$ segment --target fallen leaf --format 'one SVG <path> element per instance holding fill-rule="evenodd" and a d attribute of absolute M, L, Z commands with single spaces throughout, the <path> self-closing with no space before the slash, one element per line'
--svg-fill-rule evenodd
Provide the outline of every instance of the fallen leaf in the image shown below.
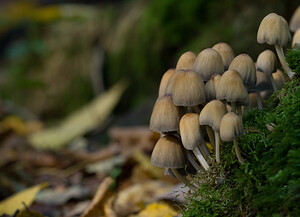
<path fill-rule="evenodd" d="M 108 174 L 112 171 L 112 169 L 118 165 L 122 165 L 126 160 L 126 157 L 121 155 L 114 157 L 105 160 L 87 165 L 86 167 L 86 171 L 89 173 L 94 173 L 107 175 Z"/>
<path fill-rule="evenodd" d="M 16 210 L 22 210 L 25 208 L 24 205 L 25 203 L 27 207 L 31 205 L 33 202 L 38 192 L 42 189 L 46 187 L 47 187 L 48 184 L 47 183 L 43 183 L 38 185 L 37 185 L 17 193 L 2 201 L 1 200 L 0 207 L 0 214 L 5 214 L 12 215 L 14 214 Z"/>
<path fill-rule="evenodd" d="M 149 205 L 143 210 L 136 215 L 130 216 L 133 217 L 171 217 L 176 216 L 179 214 L 174 209 L 167 204 L 163 203 L 153 203 Z"/>
<path fill-rule="evenodd" d="M 49 128 L 33 134 L 28 138 L 30 143 L 37 149 L 57 149 L 61 148 L 74 139 L 79 137 L 91 130 L 102 123 L 112 111 L 118 102 L 122 94 L 127 86 L 127 83 L 123 82 L 119 82 L 108 91 L 102 94 L 87 105 L 72 114 L 64 120 L 57 126 L 52 128 Z"/>
<path fill-rule="evenodd" d="M 98 189 L 91 203 L 88 208 L 84 211 L 80 217 L 95 217 L 104 216 L 104 204 L 105 200 L 109 195 L 110 194 L 109 189 L 114 180 L 112 178 L 108 177 L 104 179 L 98 188 Z"/>

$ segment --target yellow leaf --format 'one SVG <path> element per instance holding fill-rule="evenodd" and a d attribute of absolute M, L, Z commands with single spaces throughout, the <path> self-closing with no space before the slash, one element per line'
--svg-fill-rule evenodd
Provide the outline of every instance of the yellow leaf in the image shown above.
<path fill-rule="evenodd" d="M 145 208 L 145 209 L 138 213 L 139 214 L 133 217 L 170 217 L 177 216 L 178 214 L 177 212 L 168 205 L 164 203 L 153 203 L 149 205 Z"/>
<path fill-rule="evenodd" d="M 47 187 L 48 184 L 47 183 L 44 183 L 40 184 L 24 190 L 15 194 L 4 200 L 0 202 L 0 215 L 5 214 L 9 215 L 13 215 L 14 214 L 16 210 L 21 210 L 25 208 L 24 203 L 25 203 L 27 207 L 31 205 L 33 202 L 35 198 L 37 193 L 42 189 L 46 187 Z"/>
<path fill-rule="evenodd" d="M 61 148 L 69 142 L 74 139 L 81 136 L 87 132 L 91 130 L 102 123 L 106 119 L 118 102 L 127 85 L 125 82 L 120 82 L 113 87 L 108 91 L 104 93 L 82 108 L 80 110 L 76 111 L 64 120 L 58 126 L 47 129 L 44 130 L 31 135 L 29 138 L 29 142 L 37 149 L 57 149 Z"/>
<path fill-rule="evenodd" d="M 213 154 L 214 150 L 212 146 L 211 143 L 207 142 L 206 141 L 206 146 L 207 146 L 211 154 L 212 152 Z"/>

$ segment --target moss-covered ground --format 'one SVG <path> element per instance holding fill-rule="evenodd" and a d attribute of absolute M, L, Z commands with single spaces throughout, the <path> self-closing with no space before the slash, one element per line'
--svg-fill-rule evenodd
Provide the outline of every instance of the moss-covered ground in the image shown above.
<path fill-rule="evenodd" d="M 267 106 L 262 110 L 255 109 L 248 112 L 243 119 L 245 132 L 244 136 L 240 138 L 239 145 L 243 155 L 247 161 L 245 164 L 240 165 L 235 156 L 233 146 L 230 142 L 222 145 L 221 165 L 214 166 L 212 171 L 208 174 L 204 172 L 198 174 L 195 179 L 195 182 L 202 182 L 197 191 L 188 197 L 189 203 L 182 212 L 184 217 L 193 216 L 300 216 L 300 85 L 300 49 L 297 50 L 290 50 L 287 55 L 287 59 L 290 66 L 296 74 L 292 80 L 287 82 L 281 90 L 275 92 L 267 102 Z M 214 182 L 218 176 L 225 178 L 222 184 L 218 185 Z"/>

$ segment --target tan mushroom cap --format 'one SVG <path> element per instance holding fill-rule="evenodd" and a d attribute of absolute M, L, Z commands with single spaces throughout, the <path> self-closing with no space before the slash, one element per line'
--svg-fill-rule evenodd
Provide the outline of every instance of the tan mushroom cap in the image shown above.
<path fill-rule="evenodd" d="M 199 123 L 199 115 L 195 113 L 186 113 L 181 119 L 179 123 L 179 126 L 181 138 L 183 145 L 187 150 L 192 150 L 204 140 Z"/>
<path fill-rule="evenodd" d="M 274 73 L 272 75 L 273 77 L 277 88 L 280 89 L 282 88 L 286 81 L 286 79 L 284 75 L 280 69 L 279 69 Z"/>
<path fill-rule="evenodd" d="M 186 159 L 184 153 L 182 144 L 180 140 L 174 136 L 170 135 L 168 135 L 159 139 L 156 144 L 152 153 L 151 158 L 151 163 L 155 166 L 163 168 L 180 168 L 184 167 L 187 163 L 186 164 Z"/>
<path fill-rule="evenodd" d="M 233 112 L 228 112 L 230 113 L 225 114 L 222 119 L 221 121 L 220 128 L 220 134 L 221 140 L 226 141 L 232 141 L 237 137 L 238 137 L 242 136 L 244 131 L 243 130 L 242 119 L 237 114 Z"/>
<path fill-rule="evenodd" d="M 216 89 L 216 95 L 217 99 L 221 100 L 225 100 L 224 99 L 228 102 L 235 102 L 239 103 L 240 102 L 244 102 L 248 101 L 248 94 L 246 89 L 244 85 L 243 84 L 242 79 L 239 73 L 236 70 L 228 69 L 222 76 L 220 80 Z"/>
<path fill-rule="evenodd" d="M 176 69 L 170 69 L 166 71 L 163 76 L 160 83 L 159 90 L 158 98 L 160 98 L 165 95 L 166 95 L 166 90 L 167 84 L 171 76 L 174 74 L 175 70 Z"/>
<path fill-rule="evenodd" d="M 157 100 L 155 104 L 151 115 L 150 122 L 150 129 L 156 132 L 162 133 L 166 132 L 177 131 L 179 128 L 179 121 L 181 117 L 181 113 L 180 108 L 174 105 L 172 98 L 170 95 L 165 95 Z"/>
<path fill-rule="evenodd" d="M 292 16 L 290 20 L 289 27 L 292 32 L 296 32 L 299 28 L 300 30 L 300 6 L 298 6 L 298 7 Z"/>
<path fill-rule="evenodd" d="M 178 61 L 176 66 L 176 70 L 180 70 L 183 69 L 188 70 L 186 69 L 193 70 L 194 65 L 196 58 L 196 54 L 194 52 L 190 51 L 188 51 L 181 55 Z"/>
<path fill-rule="evenodd" d="M 237 71 L 238 71 L 242 78 L 244 84 L 248 86 L 249 85 L 255 85 L 256 81 L 256 70 L 255 65 L 251 57 L 247 54 L 240 54 L 233 59 L 229 67 L 229 69 L 233 69 Z"/>
<path fill-rule="evenodd" d="M 266 73 L 264 74 L 270 75 L 275 72 L 276 72 L 277 68 L 277 59 L 275 53 L 270 50 L 266 50 L 259 54 L 259 55 L 257 59 L 256 65 L 256 69 L 261 72 Z"/>
<path fill-rule="evenodd" d="M 286 46 L 291 39 L 291 34 L 290 34 L 287 22 L 283 17 L 278 15 L 275 13 L 271 13 L 264 17 L 260 24 L 257 34 L 257 39 L 258 43 L 268 43 L 269 45 L 273 45 L 277 44 L 281 46 Z"/>
<path fill-rule="evenodd" d="M 173 72 L 172 74 L 168 80 L 166 87 L 165 94 L 168 95 L 172 95 L 172 90 L 175 79 L 180 70 L 175 70 L 174 74 Z"/>
<path fill-rule="evenodd" d="M 295 33 L 292 40 L 292 47 L 295 48 L 299 48 L 300 46 L 300 27 Z"/>
<path fill-rule="evenodd" d="M 221 56 L 225 69 L 226 70 L 227 70 L 231 62 L 234 58 L 235 56 L 233 50 L 228 44 L 223 42 L 218 42 L 220 43 L 215 44 L 212 48 L 218 52 Z"/>
<path fill-rule="evenodd" d="M 212 100 L 216 99 L 216 87 L 217 87 L 219 82 L 221 78 L 222 77 L 218 74 L 219 75 L 213 75 L 211 79 L 205 84 L 205 91 L 206 101 L 208 101 L 208 102 Z"/>
<path fill-rule="evenodd" d="M 180 70 L 176 76 L 176 77 L 173 84 L 172 91 L 172 95 L 174 104 L 178 106 L 193 106 L 201 104 L 206 101 L 205 100 L 204 84 L 200 75 L 197 73 L 191 70 Z"/>
<path fill-rule="evenodd" d="M 224 65 L 220 54 L 215 50 L 211 48 L 207 48 L 199 53 L 197 57 L 195 62 L 194 67 L 195 72 L 199 73 L 204 81 L 208 81 L 214 74 L 223 74 L 224 70 Z"/>
<path fill-rule="evenodd" d="M 227 112 L 227 110 L 224 104 L 219 100 L 214 100 L 205 105 L 205 106 L 202 110 L 199 117 L 199 121 L 200 125 L 207 125 L 212 127 L 215 132 L 219 132 L 220 130 L 220 123 L 222 118 Z"/>

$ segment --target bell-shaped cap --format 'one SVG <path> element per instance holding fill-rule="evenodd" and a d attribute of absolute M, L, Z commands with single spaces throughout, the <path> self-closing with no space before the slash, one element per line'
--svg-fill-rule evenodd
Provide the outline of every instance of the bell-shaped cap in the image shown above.
<path fill-rule="evenodd" d="M 163 76 L 160 83 L 159 90 L 158 98 L 160 98 L 165 95 L 166 95 L 166 90 L 167 84 L 171 76 L 174 74 L 175 70 L 176 69 L 170 69 L 166 71 Z"/>
<path fill-rule="evenodd" d="M 221 56 L 225 69 L 224 71 L 226 71 L 228 68 L 231 62 L 234 58 L 235 56 L 233 50 L 228 44 L 223 42 L 218 42 L 220 43 L 215 44 L 212 48 L 218 52 Z"/>
<path fill-rule="evenodd" d="M 186 163 L 186 159 L 184 153 L 183 147 L 181 141 L 177 138 L 176 137 L 171 135 L 167 135 L 159 139 L 156 144 L 152 153 L 151 158 L 151 163 L 155 166 L 163 168 L 180 168 L 185 167 Z"/>
<path fill-rule="evenodd" d="M 214 74 L 223 74 L 224 70 L 224 65 L 220 54 L 215 50 L 211 48 L 207 48 L 199 53 L 196 59 L 194 66 L 194 71 L 200 74 L 202 78 L 205 82 L 209 80 Z"/>
<path fill-rule="evenodd" d="M 173 74 L 172 72 L 172 74 L 168 80 L 166 87 L 165 94 L 166 95 L 172 95 L 172 90 L 175 79 L 180 70 L 175 70 Z"/>
<path fill-rule="evenodd" d="M 298 7 L 292 16 L 290 20 L 289 27 L 292 32 L 296 32 L 299 28 L 300 30 L 300 6 L 298 6 Z"/>
<path fill-rule="evenodd" d="M 243 130 L 242 120 L 240 116 L 233 112 L 228 112 L 230 113 L 225 114 L 222 119 L 221 121 L 220 128 L 220 136 L 222 141 L 232 141 L 237 137 L 238 137 L 242 136 L 244 131 Z"/>
<path fill-rule="evenodd" d="M 277 88 L 277 89 L 281 89 L 284 85 L 286 81 L 286 79 L 284 75 L 280 69 L 279 69 L 274 73 L 272 75 L 275 82 L 275 84 Z"/>
<path fill-rule="evenodd" d="M 278 15 L 275 13 L 271 13 L 264 17 L 260 24 L 257 34 L 257 42 L 262 44 L 263 43 L 268 43 L 269 45 L 273 45 L 277 44 L 281 46 L 286 46 L 291 39 L 291 34 L 290 34 L 287 22 L 283 17 Z"/>
<path fill-rule="evenodd" d="M 206 101 L 209 102 L 215 99 L 216 99 L 216 88 L 221 78 L 221 75 L 218 74 L 213 76 L 212 77 L 205 85 L 205 91 Z"/>
<path fill-rule="evenodd" d="M 221 100 L 225 100 L 224 99 L 228 102 L 238 102 L 236 103 L 242 102 L 246 102 L 248 99 L 248 94 L 246 89 L 244 85 L 243 84 L 242 79 L 239 73 L 236 70 L 228 69 L 222 76 L 216 88 L 216 95 L 217 99 Z"/>
<path fill-rule="evenodd" d="M 157 100 L 154 106 L 150 120 L 150 129 L 156 132 L 160 133 L 176 131 L 179 129 L 179 121 L 181 117 L 181 113 L 180 108 L 174 105 L 172 98 L 170 95 L 165 95 Z"/>
<path fill-rule="evenodd" d="M 233 69 L 239 72 L 242 78 L 244 84 L 248 86 L 253 85 L 255 85 L 256 81 L 256 72 L 255 65 L 251 57 L 247 54 L 241 54 L 239 55 L 233 59 L 229 67 L 229 69 Z"/>
<path fill-rule="evenodd" d="M 276 72 L 277 68 L 277 59 L 275 53 L 270 50 L 266 50 L 259 54 L 259 55 L 257 59 L 256 65 L 256 69 L 261 72 L 266 73 L 264 74 L 270 75 L 275 72 Z"/>
<path fill-rule="evenodd" d="M 194 52 L 190 51 L 188 51 L 181 55 L 181 56 L 177 62 L 176 69 L 177 70 L 185 69 L 186 70 L 193 70 L 194 65 L 196 58 L 196 54 Z"/>
<path fill-rule="evenodd" d="M 295 48 L 299 48 L 300 46 L 300 27 L 295 33 L 293 36 L 292 43 L 292 47 Z"/>
<path fill-rule="evenodd" d="M 206 101 L 205 100 L 204 84 L 200 75 L 197 73 L 191 70 L 180 70 L 176 76 L 176 77 L 173 84 L 172 91 L 172 95 L 174 104 L 178 106 L 193 106 L 201 104 Z"/>
<path fill-rule="evenodd" d="M 199 123 L 199 115 L 195 113 L 186 113 L 181 119 L 179 125 L 180 132 L 181 138 L 184 148 L 188 150 L 192 150 L 204 140 Z"/>
<path fill-rule="evenodd" d="M 215 132 L 219 132 L 220 130 L 220 123 L 222 118 L 227 112 L 227 110 L 224 104 L 219 100 L 214 100 L 205 105 L 201 112 L 199 117 L 199 121 L 200 125 L 207 125 L 212 127 L 212 128 Z"/>

